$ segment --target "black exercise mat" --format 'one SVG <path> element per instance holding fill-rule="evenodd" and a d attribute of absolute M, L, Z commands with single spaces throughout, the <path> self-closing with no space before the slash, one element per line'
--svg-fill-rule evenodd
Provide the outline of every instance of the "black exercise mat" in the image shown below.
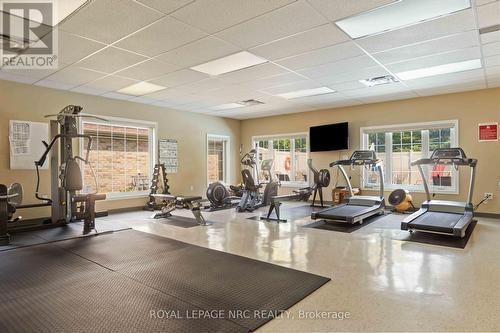
<path fill-rule="evenodd" d="M 307 205 L 292 207 L 287 208 L 284 203 L 280 208 L 280 219 L 283 220 L 292 221 L 304 218 L 310 216 L 312 212 L 321 210 L 327 207 L 318 207 Z M 259 215 L 253 216 L 247 219 L 262 221 L 267 221 L 266 216 L 267 218 L 267 212 L 264 212 Z M 276 220 L 277 217 L 274 211 L 273 211 L 269 218 Z"/>
<path fill-rule="evenodd" d="M 97 234 L 128 229 L 129 228 L 120 223 L 102 220 L 96 220 L 95 225 L 96 225 L 96 229 L 87 234 L 83 235 L 83 230 L 84 222 L 73 222 L 62 226 L 23 232 L 11 233 L 11 244 L 4 246 L 0 246 L 0 252 L 17 248 L 41 244 L 80 237 L 92 236 Z"/>
<path fill-rule="evenodd" d="M 226 319 L 207 318 L 187 319 L 188 315 L 199 313 L 201 309 L 188 303 L 146 286 L 138 282 L 49 244 L 0 253 L 0 332 L 247 332 L 248 330 Z M 178 318 L 166 318 L 164 314 L 176 311 Z"/>
<path fill-rule="evenodd" d="M 228 316 L 238 310 L 249 311 L 249 317 L 231 318 L 232 321 L 253 331 L 273 318 L 269 316 L 257 316 L 255 311 L 283 311 L 295 304 L 330 280 L 327 278 L 243 257 L 188 244 L 174 240 L 153 235 L 148 235 L 148 246 L 157 250 L 153 251 L 140 245 L 144 240 L 145 234 L 132 230 L 91 238 L 85 238 L 61 242 L 64 248 L 106 267 L 115 267 L 119 273 L 129 277 L 146 285 L 206 310 L 220 310 Z M 116 242 L 123 244 L 138 244 L 129 250 L 121 246 L 112 246 Z M 95 241 L 101 239 L 100 243 Z"/>
<path fill-rule="evenodd" d="M 435 245 L 456 248 L 464 249 L 466 246 L 477 224 L 477 221 L 473 220 L 467 229 L 464 237 L 462 238 L 454 237 L 447 235 L 429 233 L 416 231 L 412 233 L 403 231 L 393 236 L 393 240 L 414 242 Z"/>
<path fill-rule="evenodd" d="M 166 218 L 162 218 L 154 219 L 154 223 L 155 222 L 168 225 L 185 228 L 190 228 L 200 226 L 195 218 L 182 216 L 174 215 L 171 216 Z M 209 224 L 214 223 L 212 222 L 207 220 L 208 225 Z"/>
<path fill-rule="evenodd" d="M 354 224 L 338 222 L 334 222 L 323 220 L 318 220 L 312 223 L 302 226 L 308 228 L 312 228 L 324 230 L 340 232 L 347 233 L 351 233 L 364 227 L 379 220 L 384 216 L 375 216 L 365 219 L 362 224 L 356 223 Z"/>

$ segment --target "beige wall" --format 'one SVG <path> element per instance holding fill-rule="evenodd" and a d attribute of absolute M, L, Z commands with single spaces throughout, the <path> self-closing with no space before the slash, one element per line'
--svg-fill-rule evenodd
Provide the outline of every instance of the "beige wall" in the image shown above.
<path fill-rule="evenodd" d="M 241 130 L 241 140 L 246 150 L 250 146 L 252 136 L 287 133 L 306 132 L 310 126 L 340 122 L 349 122 L 350 149 L 360 149 L 360 127 L 383 125 L 458 119 L 459 123 L 459 142 L 469 157 L 473 157 L 479 159 L 477 174 L 474 201 L 478 202 L 486 191 L 494 193 L 495 199 L 479 208 L 481 212 L 500 213 L 500 142 L 478 142 L 477 133 L 477 124 L 483 122 L 500 122 L 500 89 L 493 89 L 388 102 L 366 105 L 285 115 L 242 121 Z M 351 153 L 349 152 L 330 152 L 312 153 L 313 163 L 318 168 L 327 168 L 330 162 Z M 460 172 L 460 195 L 442 195 L 442 199 L 457 200 L 465 200 L 468 186 L 469 172 Z M 416 201 L 420 203 L 425 197 L 421 194 L 414 194 Z M 353 184 L 359 184 L 359 177 L 353 177 Z M 326 196 L 331 199 L 329 188 Z M 290 189 L 281 189 L 285 192 Z"/>
<path fill-rule="evenodd" d="M 9 120 L 22 120 L 40 122 L 46 122 L 42 115 L 57 113 L 64 107 L 70 104 L 80 105 L 84 107 L 84 112 L 99 115 L 154 121 L 158 123 L 158 138 L 170 138 L 177 139 L 179 143 L 179 173 L 168 175 L 172 193 L 204 195 L 206 188 L 206 133 L 230 136 L 231 156 L 238 157 L 240 142 L 240 121 L 173 110 L 141 104 L 109 99 L 96 96 L 85 95 L 4 81 L 0 81 L 0 183 L 9 184 L 13 182 L 21 182 L 25 191 L 25 203 L 37 202 L 34 197 L 35 183 L 35 170 L 9 170 L 9 155 L 8 126 Z M 109 201 L 99 204 L 98 209 L 107 209 L 140 206 L 145 204 L 145 198 Z M 21 210 L 20 214 L 27 218 L 45 216 L 49 214 L 47 208 Z M 239 159 L 235 158 L 231 160 L 231 183 L 237 183 L 239 175 Z M 49 194 L 49 171 L 41 171 L 41 192 Z"/>

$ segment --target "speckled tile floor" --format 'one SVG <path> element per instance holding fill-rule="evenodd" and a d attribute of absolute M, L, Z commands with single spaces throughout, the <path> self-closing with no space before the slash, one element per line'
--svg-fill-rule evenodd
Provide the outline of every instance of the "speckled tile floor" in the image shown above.
<path fill-rule="evenodd" d="M 163 224 L 149 218 L 150 212 L 136 212 L 111 215 L 104 219 L 120 221 L 138 230 L 176 239 L 186 242 L 333 278 L 330 282 L 291 308 L 289 318 L 276 318 L 257 331 L 261 332 L 383 331 L 500 331 L 500 242 L 500 220 L 480 219 L 466 248 L 460 249 L 393 240 L 394 235 L 406 232 L 399 230 L 400 216 L 389 215 L 350 234 L 301 227 L 311 222 L 308 217 L 294 222 L 279 224 L 246 219 L 256 213 L 236 213 L 233 209 L 204 214 L 207 219 L 217 222 L 208 227 L 183 228 Z M 342 320 L 336 319 L 300 319 L 302 313 L 315 310 L 330 312 L 350 312 L 350 318 Z M 178 215 L 190 216 L 190 211 L 176 211 Z M 286 203 L 287 207 L 304 204 Z"/>

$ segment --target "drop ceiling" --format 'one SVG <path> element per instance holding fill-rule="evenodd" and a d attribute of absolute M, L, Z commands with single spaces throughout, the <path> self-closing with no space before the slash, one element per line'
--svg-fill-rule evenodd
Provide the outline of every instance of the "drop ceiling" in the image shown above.
<path fill-rule="evenodd" d="M 186 111 L 240 119 L 394 100 L 495 87 L 500 86 L 500 31 L 479 34 L 479 29 L 500 25 L 500 0 L 473 0 L 471 8 L 414 25 L 353 40 L 336 25 L 335 21 L 391 4 L 396 0 L 138 0 L 92 0 L 59 24 L 59 70 L 22 70 L 0 69 L 0 79 L 13 81 Z M 389 75 L 421 68 L 481 59 L 482 68 L 371 87 L 364 86 L 359 80 Z M 258 65 L 215 76 L 196 71 L 192 67 L 234 54 L 244 50 L 268 61 Z M 141 96 L 124 94 L 122 89 L 144 81 L 165 89 Z M 322 87 L 331 88 L 335 93 L 289 99 L 281 96 L 292 91 L 316 89 Z M 227 109 L 217 107 L 252 99 L 258 100 L 264 104 Z"/>

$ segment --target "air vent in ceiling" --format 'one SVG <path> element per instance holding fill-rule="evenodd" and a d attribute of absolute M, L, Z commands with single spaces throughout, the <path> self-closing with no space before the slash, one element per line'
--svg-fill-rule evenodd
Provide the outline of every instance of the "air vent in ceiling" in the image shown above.
<path fill-rule="evenodd" d="M 398 82 L 398 81 L 395 77 L 391 75 L 386 75 L 388 76 L 383 76 L 362 80 L 359 81 L 359 82 L 369 87 L 371 87 L 381 85 Z"/>
<path fill-rule="evenodd" d="M 254 99 L 248 99 L 250 100 L 246 100 L 238 102 L 236 103 L 246 106 L 252 106 L 262 104 L 264 104 L 265 103 Z"/>
<path fill-rule="evenodd" d="M 3 34 L 0 34 L 0 48 L 5 50 L 6 49 L 10 49 L 11 51 L 15 51 L 20 52 L 27 48 L 28 48 L 29 44 L 28 42 L 22 40 L 22 39 Z"/>

